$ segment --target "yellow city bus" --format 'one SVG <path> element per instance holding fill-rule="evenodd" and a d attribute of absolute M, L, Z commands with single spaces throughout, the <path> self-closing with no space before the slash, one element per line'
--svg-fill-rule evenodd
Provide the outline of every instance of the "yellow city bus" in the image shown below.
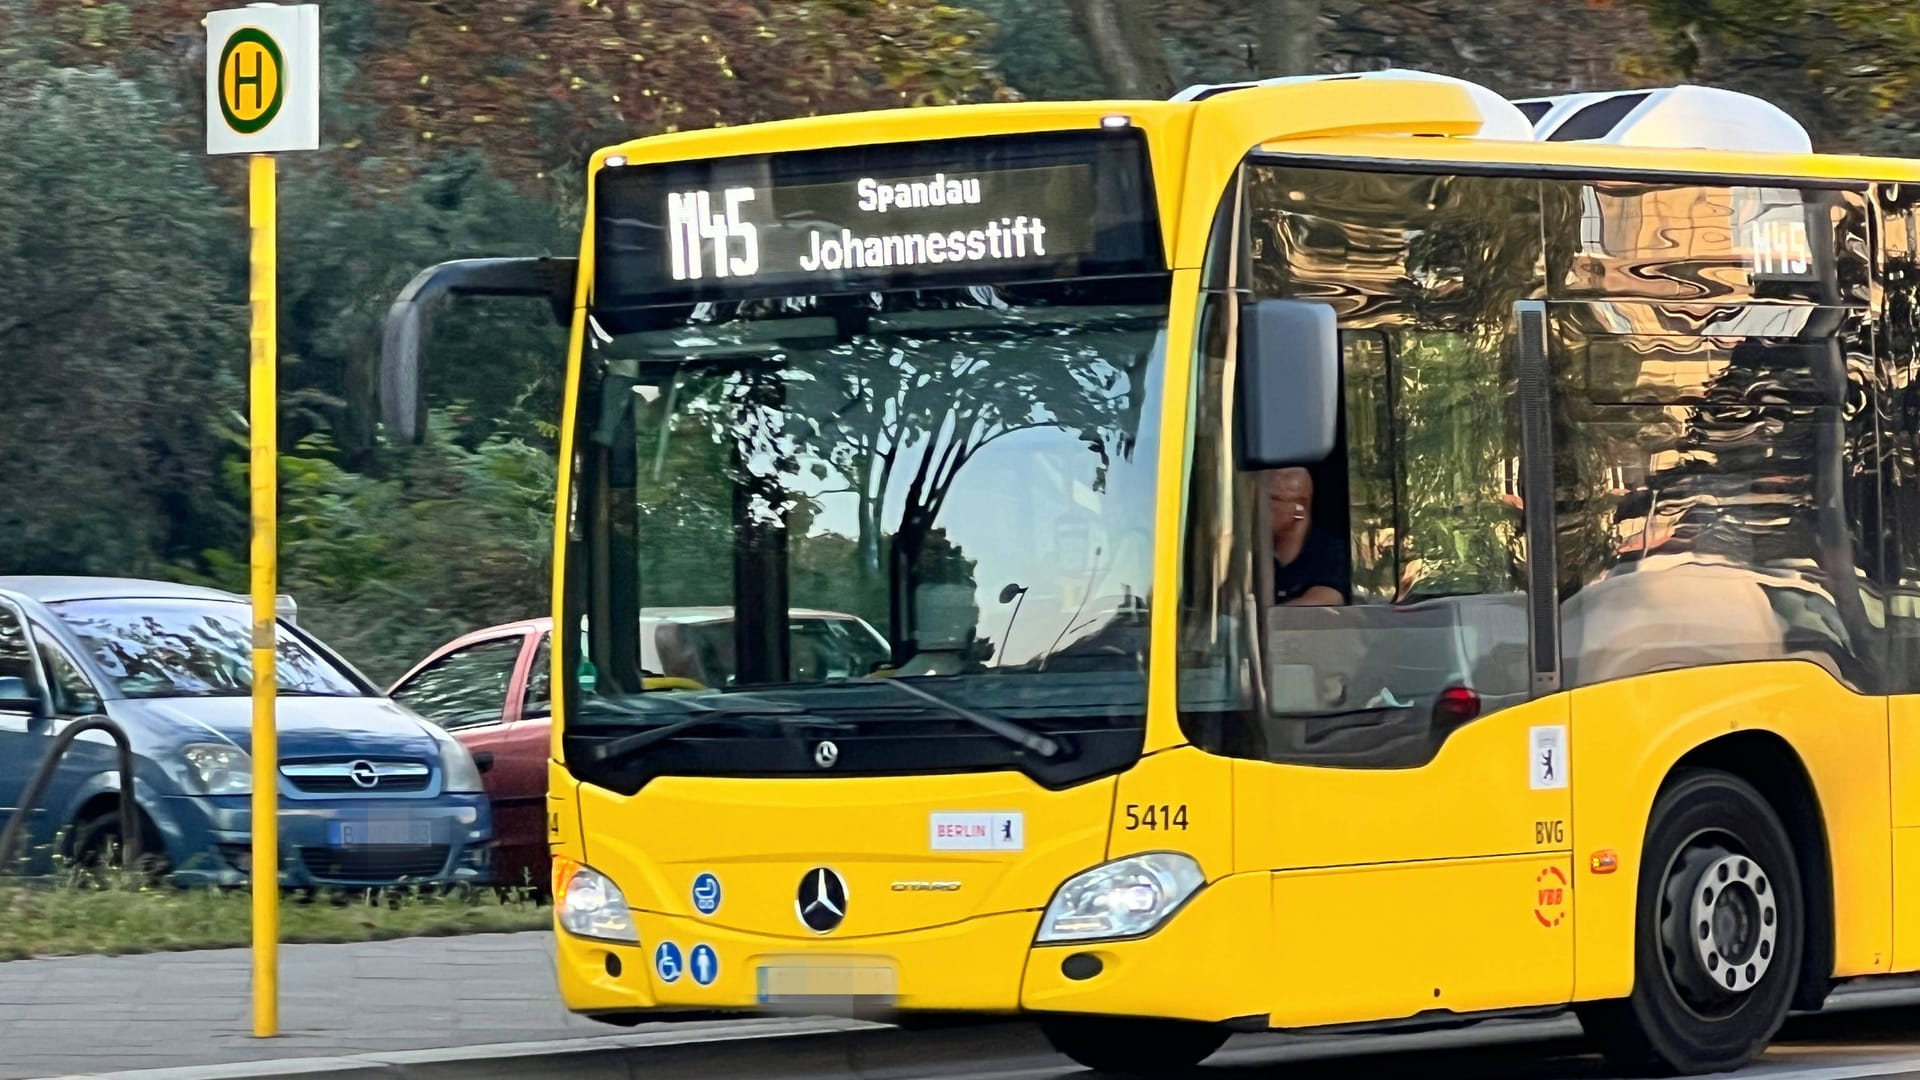
<path fill-rule="evenodd" d="M 446 295 L 546 296 L 569 332 L 552 615 L 583 633 L 558 635 L 549 806 L 560 986 L 569 1009 L 621 1025 L 683 1013 L 795 1011 L 897 1018 L 1028 1015 L 1075 1061 L 1120 1073 L 1194 1064 L 1235 1031 L 1448 1025 L 1573 1008 L 1600 1050 L 1628 1068 L 1691 1073 L 1734 1067 L 1763 1051 L 1791 1007 L 1816 1009 L 1842 980 L 1920 969 L 1920 164 L 1807 153 L 1803 131 L 1755 99 L 1688 88 L 1515 104 L 1456 80 L 1390 74 L 1202 88 L 1170 101 L 1018 103 L 831 116 L 645 138 L 595 154 L 578 259 L 456 260 L 419 275 L 390 314 L 382 385 L 392 427 L 417 435 L 427 310 Z M 724 686 L 639 664 L 639 611 L 682 603 L 734 609 Z M 891 654 L 871 671 L 824 671 L 789 611 L 847 611 L 884 632 Z"/>

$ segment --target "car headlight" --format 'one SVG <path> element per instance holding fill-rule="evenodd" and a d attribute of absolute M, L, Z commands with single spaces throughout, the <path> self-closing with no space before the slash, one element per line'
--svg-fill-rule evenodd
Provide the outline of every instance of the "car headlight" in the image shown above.
<path fill-rule="evenodd" d="M 230 744 L 191 744 L 181 750 L 188 776 L 201 794 L 212 795 L 243 795 L 251 793 L 252 767 L 249 754 Z"/>
<path fill-rule="evenodd" d="M 623 894 L 610 878 L 590 868 L 577 865 L 556 867 L 562 871 L 556 907 L 558 919 L 563 929 L 575 936 L 616 942 L 637 943 L 639 939 L 629 906 Z"/>
<path fill-rule="evenodd" d="M 1118 939 L 1144 934 L 1154 929 L 1205 884 L 1205 878 L 1197 861 L 1184 853 L 1158 852 L 1127 857 L 1088 870 L 1068 880 L 1056 893 L 1043 915 L 1036 941 L 1040 943 Z"/>
<path fill-rule="evenodd" d="M 459 794 L 483 793 L 484 788 L 480 772 L 468 750 L 455 739 L 436 732 L 436 739 L 439 744 L 443 780 L 442 790 L 448 793 Z"/>

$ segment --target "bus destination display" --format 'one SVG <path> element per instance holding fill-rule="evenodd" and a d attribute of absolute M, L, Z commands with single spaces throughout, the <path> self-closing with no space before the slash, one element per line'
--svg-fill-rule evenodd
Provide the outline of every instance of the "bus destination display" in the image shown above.
<path fill-rule="evenodd" d="M 897 178 L 860 177 L 852 182 L 769 189 L 746 186 L 666 193 L 669 269 L 674 281 L 697 281 L 706 276 L 752 278 L 763 272 L 815 274 L 823 272 L 1024 259 L 1084 253 L 1091 248 L 1089 204 L 1091 188 L 1085 164 L 987 174 Z"/>
<path fill-rule="evenodd" d="M 969 281 L 1041 279 L 1092 273 L 1135 273 L 1159 269 L 1159 241 L 1143 154 L 1132 140 L 1108 136 L 1102 141 L 1051 146 L 1029 139 L 1025 147 L 982 145 L 943 154 L 924 144 L 607 169 L 600 174 L 598 307 L 947 284 Z"/>

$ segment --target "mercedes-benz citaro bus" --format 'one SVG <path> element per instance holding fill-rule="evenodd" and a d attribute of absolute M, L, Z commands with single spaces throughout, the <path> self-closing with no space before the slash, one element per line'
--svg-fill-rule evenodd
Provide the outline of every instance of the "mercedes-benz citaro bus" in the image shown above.
<path fill-rule="evenodd" d="M 1600 1050 L 1630 1068 L 1691 1073 L 1732 1068 L 1762 1052 L 1790 1007 L 1817 1008 L 1842 981 L 1920 967 L 1920 164 L 1812 154 L 1805 131 L 1758 99 L 1693 86 L 1515 102 L 1459 80 L 1396 73 L 1193 89 L 1170 101 L 1016 103 L 829 116 L 644 138 L 595 154 L 578 258 L 454 261 L 422 272 L 389 316 L 382 392 L 399 436 L 418 434 L 427 308 L 446 295 L 546 296 L 568 330 L 553 617 L 585 634 L 558 636 L 549 806 L 560 987 L 570 1010 L 620 1024 L 679 1014 L 799 1010 L 921 1020 L 1026 1015 L 1077 1062 L 1122 1073 L 1182 1066 L 1208 1057 L 1231 1032 L 1450 1024 L 1572 1008 Z M 655 674 L 639 663 L 639 612 L 661 604 L 731 607 L 734 631 L 722 686 Z M 885 634 L 890 654 L 870 671 L 797 679 L 790 610 L 852 612 Z"/>

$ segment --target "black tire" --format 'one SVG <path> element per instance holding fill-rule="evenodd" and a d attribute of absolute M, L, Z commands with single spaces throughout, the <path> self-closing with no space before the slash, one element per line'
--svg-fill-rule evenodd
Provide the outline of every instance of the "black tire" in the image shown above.
<path fill-rule="evenodd" d="M 1054 1049 L 1086 1068 L 1113 1075 L 1154 1075 L 1190 1069 L 1221 1048 L 1230 1032 L 1213 1025 L 1180 1021 L 1097 1017 L 1052 1016 L 1040 1020 L 1041 1030 Z"/>
<path fill-rule="evenodd" d="M 73 866 L 82 877 L 97 884 L 106 884 L 111 877 L 127 870 L 124 859 L 125 839 L 118 811 L 111 811 L 84 821 L 74 831 Z M 155 884 L 171 872 L 171 867 L 164 848 L 164 840 L 144 815 L 136 811 L 141 829 L 141 848 L 136 867 L 142 884 Z"/>
<path fill-rule="evenodd" d="M 1634 988 L 1628 999 L 1583 1007 L 1578 1011 L 1587 1034 L 1615 1067 L 1636 1075 L 1688 1075 L 1733 1070 L 1763 1053 L 1787 1016 L 1798 978 L 1805 934 L 1802 886 L 1791 840 L 1774 809 L 1754 787 L 1731 774 L 1707 769 L 1678 772 L 1654 803 L 1638 882 Z"/>

